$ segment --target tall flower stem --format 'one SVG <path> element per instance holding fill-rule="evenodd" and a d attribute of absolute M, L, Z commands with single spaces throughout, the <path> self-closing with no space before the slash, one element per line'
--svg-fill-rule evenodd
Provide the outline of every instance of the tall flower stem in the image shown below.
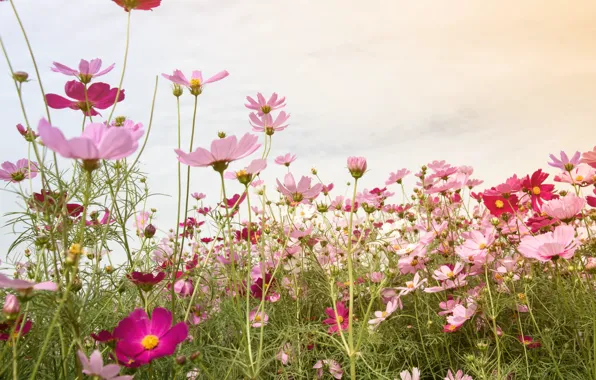
<path fill-rule="evenodd" d="M 171 293 L 172 304 L 171 309 L 173 314 L 175 311 L 176 301 L 174 284 L 180 265 L 184 248 L 184 244 L 186 233 L 183 233 L 179 248 L 180 252 L 178 258 L 176 258 L 176 250 L 174 250 L 174 270 L 172 274 Z M 184 216 L 183 223 L 186 223 L 188 212 L 188 207 L 190 191 L 191 166 L 188 166 L 186 184 L 186 194 L 184 210 Z M 198 102 L 198 96 L 195 96 L 190 143 L 189 152 L 192 152 L 193 148 Z M 178 239 L 180 227 L 180 207 L 178 207 L 178 214 L 176 232 L 176 239 Z M 179 204 L 180 206 L 181 193 L 179 190 Z M 180 170 L 179 172 L 179 184 L 180 182 Z"/>
<path fill-rule="evenodd" d="M 118 103 L 119 96 L 121 92 L 127 64 L 128 53 L 129 49 L 131 16 L 130 10 L 127 14 L 127 21 L 126 34 L 125 51 L 124 55 L 123 66 L 121 76 L 118 88 L 115 99 L 115 103 L 112 107 L 110 114 L 107 120 L 108 125 L 111 120 L 115 110 Z"/>
<path fill-rule="evenodd" d="M 348 353 L 350 361 L 350 376 L 352 380 L 356 380 L 356 353 L 354 349 L 353 317 L 354 307 L 354 281 L 352 251 L 353 220 L 355 207 L 354 206 L 357 192 L 358 178 L 355 178 L 352 200 L 350 211 L 348 231 L 347 255 L 349 284 L 349 292 L 348 341 L 349 351 Z"/>

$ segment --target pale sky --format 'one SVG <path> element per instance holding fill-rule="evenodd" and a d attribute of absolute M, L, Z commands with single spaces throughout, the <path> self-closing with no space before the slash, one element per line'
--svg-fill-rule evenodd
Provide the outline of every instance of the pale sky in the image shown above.
<path fill-rule="evenodd" d="M 226 68 L 231 76 L 206 88 L 200 100 L 196 146 L 207 146 L 220 130 L 239 135 L 250 130 L 243 98 L 260 91 L 267 95 L 275 91 L 287 97 L 287 111 L 291 113 L 290 128 L 274 136 L 271 158 L 291 151 L 299 156 L 291 171 L 297 175 L 308 174 L 313 165 L 326 182 L 334 182 L 342 195 L 348 176 L 345 162 L 347 155 L 367 156 L 370 170 L 363 179 L 363 187 L 382 185 L 389 172 L 406 166 L 413 171 L 425 163 L 440 158 L 457 165 L 474 165 L 476 178 L 484 179 L 487 185 L 495 185 L 513 173 L 524 175 L 546 165 L 549 152 L 588 150 L 596 144 L 596 3 L 590 0 L 508 1 L 497 0 L 431 1 L 280 0 L 258 1 L 221 0 L 166 0 L 153 12 L 133 11 L 131 46 L 125 82 L 126 97 L 115 113 L 147 124 L 155 75 L 178 68 L 187 73 L 198 68 L 208 76 Z M 15 1 L 37 56 L 46 92 L 62 94 L 67 77 L 49 70 L 52 60 L 75 67 L 80 59 L 102 58 L 105 64 L 117 63 L 115 70 L 101 79 L 117 87 L 122 66 L 126 13 L 108 0 Z M 175 100 L 166 81 L 160 78 L 154 125 L 143 161 L 152 193 L 176 193 L 176 123 Z M 0 98 L 3 134 L 0 143 L 0 161 L 14 161 L 27 156 L 27 146 L 13 127 L 23 121 L 5 60 L 0 59 Z M 15 69 L 27 71 L 34 77 L 33 68 L 9 3 L 0 3 L 0 31 Z M 209 169 L 193 169 L 192 190 L 210 193 L 212 202 L 218 194 L 216 173 Z M 157 226 L 164 229 L 174 226 L 176 198 L 156 197 L 147 205 L 159 209 Z M 71 137 L 79 133 L 82 113 L 69 110 L 53 110 L 51 119 Z M 36 82 L 24 86 L 30 121 L 37 121 L 44 113 Z M 183 128 L 189 136 L 192 98 L 188 93 L 183 98 Z M 0 214 L 15 210 L 14 196 L 3 191 L 0 196 Z M 270 187 L 285 171 L 271 162 L 264 176 Z M 0 229 L 0 259 L 13 239 L 8 228 Z"/>

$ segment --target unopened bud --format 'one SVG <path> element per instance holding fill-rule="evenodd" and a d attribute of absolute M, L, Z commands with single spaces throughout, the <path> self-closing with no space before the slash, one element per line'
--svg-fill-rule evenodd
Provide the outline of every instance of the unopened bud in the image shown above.
<path fill-rule="evenodd" d="M 15 316 L 19 313 L 20 309 L 20 305 L 18 300 L 16 296 L 12 294 L 7 294 L 5 300 L 3 308 L 3 312 L 10 320 L 10 317 Z"/>
<path fill-rule="evenodd" d="M 183 93 L 183 87 L 178 84 L 174 84 L 173 87 L 173 95 L 176 97 L 180 97 Z"/>
<path fill-rule="evenodd" d="M 156 227 L 151 224 L 150 224 L 145 227 L 144 234 L 145 238 L 151 238 L 155 235 L 156 231 Z"/>
<path fill-rule="evenodd" d="M 15 71 L 12 76 L 15 81 L 20 83 L 27 82 L 29 74 L 27 72 L 21 71 Z"/>
<path fill-rule="evenodd" d="M 176 364 L 183 366 L 186 362 L 187 359 L 186 358 L 184 355 L 180 355 L 175 358 Z"/>
<path fill-rule="evenodd" d="M 218 134 L 217 134 L 220 139 L 222 139 L 226 137 L 227 136 L 225 132 L 221 131 L 218 131 Z"/>

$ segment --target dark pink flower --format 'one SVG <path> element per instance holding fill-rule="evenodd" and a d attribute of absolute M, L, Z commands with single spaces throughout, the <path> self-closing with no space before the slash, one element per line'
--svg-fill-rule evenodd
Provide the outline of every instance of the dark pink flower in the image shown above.
<path fill-rule="evenodd" d="M 134 9 L 139 10 L 151 10 L 161 5 L 161 0 L 113 0 L 116 4 L 123 8 L 127 12 L 128 12 Z"/>
<path fill-rule="evenodd" d="M 81 110 L 85 115 L 90 116 L 100 115 L 95 109 L 106 109 L 113 105 L 116 101 L 116 96 L 118 92 L 118 88 L 111 88 L 109 84 L 99 82 L 91 85 L 87 90 L 87 96 L 85 96 L 85 85 L 78 81 L 73 80 L 66 83 L 65 88 L 65 94 L 73 100 L 68 99 L 56 94 L 47 94 L 46 99 L 48 106 L 55 109 L 60 109 L 69 108 L 75 110 Z M 124 100 L 125 96 L 123 88 L 118 95 L 118 102 Z"/>
<path fill-rule="evenodd" d="M 114 330 L 114 337 L 118 340 L 115 348 L 117 358 L 125 365 L 133 367 L 146 364 L 155 359 L 165 356 L 170 356 L 175 352 L 176 346 L 185 340 L 188 335 L 188 327 L 183 321 L 171 327 L 172 321 L 172 315 L 169 310 L 162 308 L 155 308 L 150 319 L 147 314 L 143 309 L 136 309 L 127 317 L 120 321 L 118 325 Z"/>
<path fill-rule="evenodd" d="M 341 328 L 341 330 L 347 330 L 349 323 L 349 309 L 345 307 L 343 303 L 339 302 L 336 303 L 337 315 L 332 307 L 326 308 L 325 312 L 329 317 L 322 322 L 325 324 L 330 325 L 328 329 L 328 334 L 333 334 L 339 332 Z"/>
<path fill-rule="evenodd" d="M 21 337 L 27 334 L 31 330 L 32 326 L 32 322 L 30 320 L 22 321 L 24 320 L 19 320 L 14 330 L 13 337 L 15 338 L 19 336 Z M 0 341 L 7 341 L 10 339 L 10 335 L 9 335 L 12 330 L 13 326 L 7 323 L 0 323 Z"/>
<path fill-rule="evenodd" d="M 153 286 L 162 281 L 165 277 L 165 272 L 159 272 L 156 274 L 135 271 L 127 275 L 127 278 L 133 283 L 138 286 L 143 290 L 147 291 L 152 290 Z"/>
<path fill-rule="evenodd" d="M 85 84 L 90 83 L 92 79 L 106 74 L 114 68 L 115 64 L 109 66 L 103 70 L 100 71 L 102 63 L 102 59 L 93 59 L 89 61 L 82 59 L 80 61 L 78 70 L 76 70 L 57 62 L 53 62 L 54 67 L 50 67 L 52 71 L 61 73 L 70 76 L 74 76 L 78 78 L 81 83 Z"/>

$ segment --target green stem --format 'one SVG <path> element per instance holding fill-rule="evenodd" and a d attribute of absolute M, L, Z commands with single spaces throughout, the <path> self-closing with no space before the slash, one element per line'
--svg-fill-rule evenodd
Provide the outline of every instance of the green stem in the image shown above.
<path fill-rule="evenodd" d="M 348 233 L 347 259 L 348 263 L 349 291 L 349 305 L 348 342 L 349 350 L 348 354 L 350 361 L 350 376 L 352 380 L 356 380 L 356 367 L 355 369 L 356 354 L 354 347 L 353 321 L 354 315 L 354 281 L 352 251 L 353 220 L 355 207 L 354 206 L 357 192 L 358 178 L 355 178 L 352 200 L 350 211 Z"/>
<path fill-rule="evenodd" d="M 118 88 L 115 99 L 115 103 L 112 107 L 110 114 L 107 121 L 108 125 L 109 125 L 117 105 L 119 101 L 118 101 L 121 91 L 125 74 L 127 63 L 128 53 L 129 49 L 130 31 L 130 26 L 131 12 L 127 12 L 127 21 L 126 34 L 125 51 L 121 76 Z"/>

